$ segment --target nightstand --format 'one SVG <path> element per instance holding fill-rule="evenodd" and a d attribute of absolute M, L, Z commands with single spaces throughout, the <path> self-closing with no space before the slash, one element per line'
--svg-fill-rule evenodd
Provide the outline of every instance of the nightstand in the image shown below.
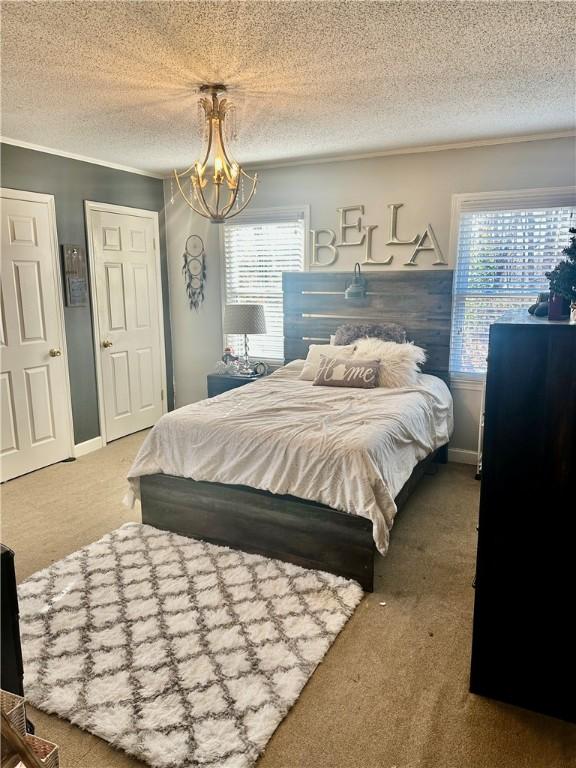
<path fill-rule="evenodd" d="M 232 389 L 239 387 L 257 380 L 263 377 L 255 375 L 251 376 L 246 376 L 230 374 L 207 374 L 207 386 L 208 398 L 214 397 Z"/>

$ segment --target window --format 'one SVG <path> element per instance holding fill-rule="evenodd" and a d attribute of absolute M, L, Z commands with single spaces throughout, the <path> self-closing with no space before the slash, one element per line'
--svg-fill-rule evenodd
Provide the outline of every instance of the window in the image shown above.
<path fill-rule="evenodd" d="M 479 196 L 456 195 L 453 215 L 458 223 L 456 267 L 454 277 L 450 368 L 452 372 L 467 375 L 485 374 L 490 324 L 509 309 L 526 308 L 535 301 L 538 293 L 550 289 L 545 273 L 553 268 L 562 256 L 562 250 L 568 243 L 572 216 L 576 210 L 576 190 L 536 191 Z"/>
<path fill-rule="evenodd" d="M 250 357 L 275 362 L 283 361 L 283 309 L 282 272 L 303 271 L 305 263 L 305 210 L 279 209 L 244 214 L 241 219 L 224 223 L 225 297 L 226 304 L 243 303 L 264 304 L 267 334 L 250 336 Z M 232 346 L 237 354 L 243 350 L 243 336 L 229 334 L 225 339 L 226 345 Z"/>

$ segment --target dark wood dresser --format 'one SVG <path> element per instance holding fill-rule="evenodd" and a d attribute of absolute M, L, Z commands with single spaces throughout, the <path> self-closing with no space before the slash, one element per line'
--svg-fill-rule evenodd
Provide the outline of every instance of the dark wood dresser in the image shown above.
<path fill-rule="evenodd" d="M 14 560 L 14 551 L 0 543 L 0 567 L 1 621 L 0 625 L 1 651 L 1 679 L 2 689 L 23 697 L 23 665 L 20 639 L 18 602 Z"/>
<path fill-rule="evenodd" d="M 482 481 L 480 506 L 470 688 L 472 692 L 571 721 L 576 721 L 576 634 L 573 628 L 576 606 L 576 326 L 533 317 L 524 311 L 511 314 L 491 326 L 486 391 Z"/>

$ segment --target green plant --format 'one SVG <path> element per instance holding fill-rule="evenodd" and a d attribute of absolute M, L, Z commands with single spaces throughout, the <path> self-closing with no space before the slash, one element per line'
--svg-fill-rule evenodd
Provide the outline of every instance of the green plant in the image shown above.
<path fill-rule="evenodd" d="M 560 261 L 552 271 L 545 273 L 550 282 L 550 290 L 555 293 L 560 295 L 572 302 L 576 302 L 576 228 L 570 228 L 569 232 L 571 235 L 570 243 L 562 252 L 567 258 Z"/>

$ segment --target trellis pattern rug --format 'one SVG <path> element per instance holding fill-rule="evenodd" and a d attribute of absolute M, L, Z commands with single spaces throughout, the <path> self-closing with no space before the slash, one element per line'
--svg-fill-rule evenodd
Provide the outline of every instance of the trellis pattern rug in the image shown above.
<path fill-rule="evenodd" d="M 31 577 L 19 587 L 21 629 L 27 698 L 40 709 L 61 716 L 158 768 L 247 768 L 253 764 L 362 597 L 359 585 L 336 576 L 201 542 L 132 522 Z"/>

